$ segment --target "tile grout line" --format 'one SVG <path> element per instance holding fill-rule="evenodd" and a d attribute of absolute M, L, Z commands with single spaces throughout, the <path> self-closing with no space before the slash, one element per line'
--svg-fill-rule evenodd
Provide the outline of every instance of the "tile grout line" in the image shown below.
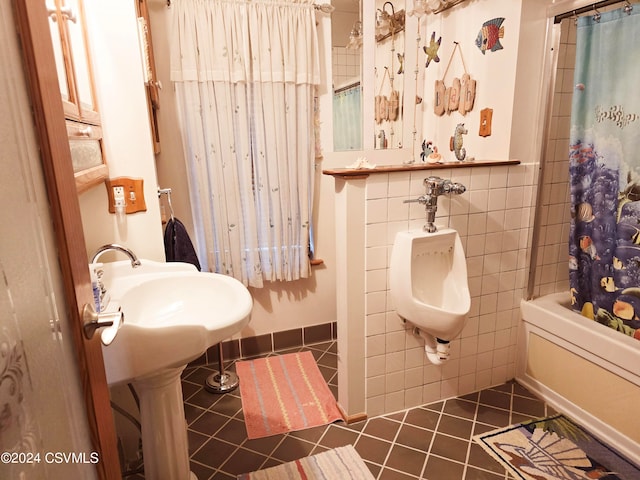
<path fill-rule="evenodd" d="M 467 447 L 467 451 L 464 464 L 463 471 L 463 478 L 467 479 L 466 478 L 468 471 L 469 461 L 471 453 L 471 449 L 476 425 L 478 423 L 477 419 L 480 406 L 480 394 L 478 393 L 477 401 L 475 403 L 474 415 L 471 427 L 471 431 L 470 436 Z"/>
<path fill-rule="evenodd" d="M 287 437 L 287 435 L 283 435 L 279 442 L 276 445 L 271 451 L 269 454 L 266 455 L 262 454 L 266 457 L 265 459 L 260 466 L 260 469 L 264 468 L 264 465 L 270 460 L 274 460 L 280 463 L 284 463 L 282 461 L 274 457 L 272 457 L 272 455 L 280 446 L 285 440 Z"/>
<path fill-rule="evenodd" d="M 426 468 L 428 461 L 432 454 L 432 450 L 436 437 L 438 433 L 438 428 L 444 411 L 444 407 L 446 403 L 446 399 L 442 404 L 439 412 L 438 419 L 434 428 L 433 435 L 429 443 L 429 446 L 427 450 L 425 459 L 423 462 L 422 470 L 421 471 L 420 478 L 425 478 Z"/>
<path fill-rule="evenodd" d="M 510 406 L 509 421 L 509 425 L 513 425 L 514 400 L 515 392 L 515 388 L 514 384 L 511 384 L 510 399 Z M 504 480 L 508 480 L 509 476 L 508 470 L 505 467 Z"/>
<path fill-rule="evenodd" d="M 381 466 L 381 469 L 379 473 L 377 478 L 380 479 L 380 477 L 383 473 L 387 462 L 390 456 L 392 451 L 395 444 L 395 440 L 396 440 L 402 427 L 405 417 L 406 419 L 407 410 L 405 410 L 402 421 L 401 421 L 399 426 L 394 436 L 393 440 L 390 441 L 390 446 L 388 450 L 384 460 Z M 367 424 L 370 422 L 367 420 Z M 364 434 L 364 428 L 362 432 Z M 366 429 L 366 424 L 365 427 Z M 402 472 L 405 473 L 407 472 Z"/>

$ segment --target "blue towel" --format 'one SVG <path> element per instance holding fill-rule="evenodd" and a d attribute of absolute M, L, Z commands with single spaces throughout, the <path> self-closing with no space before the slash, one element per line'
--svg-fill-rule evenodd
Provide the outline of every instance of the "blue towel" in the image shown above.
<path fill-rule="evenodd" d="M 200 272 L 201 268 L 195 249 L 184 225 L 177 218 L 172 218 L 167 223 L 164 234 L 164 243 L 166 259 L 167 262 L 183 262 L 193 264 Z"/>

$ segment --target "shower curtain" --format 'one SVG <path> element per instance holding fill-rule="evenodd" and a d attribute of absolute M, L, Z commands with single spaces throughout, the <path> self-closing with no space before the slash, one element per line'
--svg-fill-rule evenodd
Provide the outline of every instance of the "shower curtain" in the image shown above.
<path fill-rule="evenodd" d="M 570 187 L 572 214 L 569 251 L 570 285 L 573 308 L 588 317 L 640 340 L 640 65 L 640 8 L 636 7 L 630 14 L 623 9 L 602 13 L 599 21 L 592 16 L 581 17 L 578 24 L 570 139 Z"/>
<path fill-rule="evenodd" d="M 361 106 L 362 88 L 359 82 L 357 84 L 335 93 L 333 97 L 334 151 L 362 150 L 362 113 Z"/>
<path fill-rule="evenodd" d="M 181 120 L 181 131 L 187 164 L 189 187 L 195 230 L 195 243 L 203 269 L 231 275 L 249 286 L 262 287 L 264 281 L 293 280 L 309 276 L 309 234 L 312 203 L 315 153 L 315 123 L 314 100 L 319 79 L 318 48 L 313 0 L 173 0 L 172 5 L 171 78 L 174 83 Z"/>

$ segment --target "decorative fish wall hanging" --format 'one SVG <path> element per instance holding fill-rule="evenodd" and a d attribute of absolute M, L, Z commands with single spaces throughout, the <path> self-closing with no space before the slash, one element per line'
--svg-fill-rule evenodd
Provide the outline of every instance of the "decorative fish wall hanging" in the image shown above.
<path fill-rule="evenodd" d="M 487 21 L 483 24 L 476 38 L 475 43 L 482 53 L 484 55 L 487 50 L 494 52 L 503 48 L 503 47 L 499 39 L 504 38 L 504 28 L 502 25 L 505 20 L 503 17 L 498 17 Z"/>

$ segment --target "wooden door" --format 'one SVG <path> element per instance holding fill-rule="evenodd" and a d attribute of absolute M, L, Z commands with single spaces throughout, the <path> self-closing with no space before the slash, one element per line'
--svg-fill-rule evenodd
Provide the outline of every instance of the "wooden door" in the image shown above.
<path fill-rule="evenodd" d="M 59 88 L 45 0 L 13 0 L 17 29 L 21 39 L 25 70 L 28 83 L 34 118 L 57 243 L 60 264 L 63 275 L 65 297 L 69 310 L 70 323 L 74 326 L 74 339 L 89 425 L 91 430 L 93 447 L 100 455 L 100 461 L 97 465 L 99 477 L 103 479 L 121 479 L 114 425 L 99 336 L 87 341 L 82 332 L 82 309 L 84 305 L 93 301 L 82 222 L 65 122 L 65 117 Z"/>

